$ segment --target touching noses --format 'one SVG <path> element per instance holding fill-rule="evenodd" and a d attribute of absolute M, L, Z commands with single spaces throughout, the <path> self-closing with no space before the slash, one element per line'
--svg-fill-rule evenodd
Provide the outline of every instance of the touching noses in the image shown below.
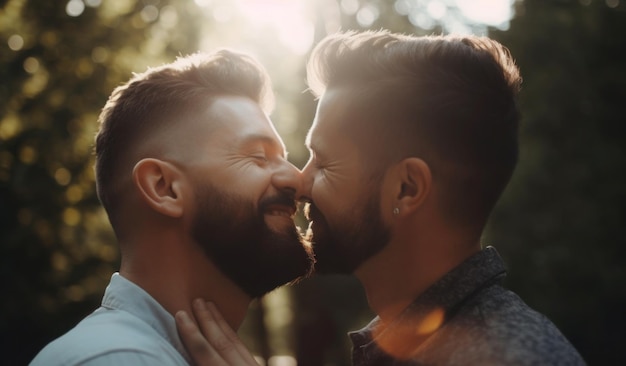
<path fill-rule="evenodd" d="M 296 200 L 302 193 L 302 174 L 300 170 L 292 164 L 285 160 L 278 167 L 273 176 L 273 183 L 276 188 L 282 191 L 286 191 L 293 195 Z"/>

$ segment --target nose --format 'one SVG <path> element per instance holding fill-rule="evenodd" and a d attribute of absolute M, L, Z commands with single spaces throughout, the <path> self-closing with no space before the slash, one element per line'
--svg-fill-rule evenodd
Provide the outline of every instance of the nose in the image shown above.
<path fill-rule="evenodd" d="M 278 167 L 272 177 L 272 184 L 278 189 L 282 191 L 288 192 L 293 195 L 297 199 L 301 195 L 302 187 L 302 175 L 300 170 L 288 161 L 284 160 Z"/>

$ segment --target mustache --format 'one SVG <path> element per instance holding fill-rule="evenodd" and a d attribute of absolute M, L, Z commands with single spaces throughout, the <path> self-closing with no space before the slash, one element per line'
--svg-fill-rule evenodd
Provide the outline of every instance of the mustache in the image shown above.
<path fill-rule="evenodd" d="M 292 194 L 285 192 L 279 192 L 278 194 L 268 197 L 263 198 L 259 203 L 259 209 L 262 213 L 266 211 L 272 206 L 277 206 L 275 205 L 286 206 L 292 208 L 295 213 L 297 210 L 297 205 L 294 194 Z"/>

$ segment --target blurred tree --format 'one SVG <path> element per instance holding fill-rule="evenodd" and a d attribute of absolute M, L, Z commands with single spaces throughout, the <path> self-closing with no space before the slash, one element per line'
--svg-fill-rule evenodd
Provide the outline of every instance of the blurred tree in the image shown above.
<path fill-rule="evenodd" d="M 219 6 L 222 11 L 232 1 L 172 0 L 130 0 L 126 1 L 70 0 L 55 3 L 41 0 L 0 0 L 0 266 L 5 295 L 0 308 L 0 327 L 7 364 L 26 364 L 46 342 L 62 334 L 98 305 L 104 287 L 118 264 L 117 245 L 94 192 L 91 148 L 98 112 L 114 87 L 127 80 L 131 73 L 197 50 L 202 31 L 205 41 L 240 36 L 228 26 L 214 32 L 211 27 L 224 14 L 216 10 L 212 17 L 200 17 L 196 4 Z M 490 34 L 508 46 L 518 61 L 525 79 L 521 100 L 523 114 L 521 162 L 513 180 L 493 216 L 484 242 L 498 247 L 510 269 L 508 284 L 532 306 L 552 318 L 591 364 L 625 364 L 626 359 L 617 351 L 624 339 L 620 332 L 626 325 L 625 204 L 626 156 L 623 144 L 625 128 L 618 108 L 625 95 L 624 22 L 626 4 L 617 0 L 518 0 L 517 15 L 507 32 L 491 30 Z M 345 332 L 363 326 L 371 317 L 359 283 L 351 277 L 330 276 L 310 279 L 267 302 L 255 302 L 241 332 L 248 345 L 266 358 L 290 346 L 301 365 L 348 365 L 350 344 Z M 480 34 L 486 28 L 468 21 L 452 1 L 422 0 L 316 0 L 318 16 L 316 42 L 335 26 L 344 29 L 384 29 L 417 34 L 446 32 L 463 27 Z M 290 136 L 295 165 L 303 166 L 306 154 L 300 145 L 313 117 L 315 101 L 303 91 L 304 64 L 295 82 L 290 61 L 283 58 L 278 45 L 263 45 L 263 31 L 252 34 L 274 81 L 280 104 L 275 116 L 278 121 L 298 120 L 297 126 L 277 124 L 282 135 Z M 291 296 L 294 308 L 275 312 L 271 317 L 292 317 L 295 334 L 282 345 L 269 347 L 265 339 L 267 320 L 263 310 Z"/>
<path fill-rule="evenodd" d="M 95 194 L 91 151 L 97 116 L 113 88 L 130 77 L 131 71 L 142 71 L 148 66 L 171 60 L 178 54 L 196 51 L 197 20 L 192 3 L 185 1 L 128 1 L 70 0 L 66 2 L 37 0 L 10 0 L 3 2 L 0 11 L 0 35 L 2 51 L 0 55 L 0 257 L 0 273 L 4 295 L 0 310 L 3 352 L 6 364 L 26 364 L 44 344 L 63 333 L 99 304 L 103 290 L 112 272 L 117 269 L 118 254 L 113 235 Z"/>
<path fill-rule="evenodd" d="M 507 284 L 532 306 L 552 319 L 575 345 L 590 364 L 626 364 L 626 357 L 620 349 L 624 341 L 623 330 L 626 326 L 626 189 L 626 126 L 620 109 L 626 97 L 626 38 L 626 4 L 618 1 L 562 1 L 527 0 L 520 4 L 509 31 L 491 33 L 510 48 L 520 67 L 524 80 L 520 103 L 523 116 L 521 131 L 522 148 L 519 166 L 511 184 L 493 217 L 485 242 L 497 246 L 505 258 L 510 272 Z"/>

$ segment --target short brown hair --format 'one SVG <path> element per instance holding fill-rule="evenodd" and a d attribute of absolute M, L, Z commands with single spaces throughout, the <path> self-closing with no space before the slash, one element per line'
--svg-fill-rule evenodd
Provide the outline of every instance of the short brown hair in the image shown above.
<path fill-rule="evenodd" d="M 308 65 L 308 79 L 310 88 L 318 96 L 330 88 L 346 90 L 347 100 L 351 115 L 349 128 L 354 132 L 362 129 L 373 132 L 369 144 L 384 142 L 382 148 L 364 147 L 366 157 L 373 170 L 382 175 L 390 163 L 411 156 L 419 157 L 426 161 L 433 172 L 433 179 L 444 188 L 446 210 L 450 217 L 471 224 L 483 224 L 510 179 L 518 158 L 518 133 L 519 113 L 516 99 L 521 83 L 519 72 L 508 50 L 497 42 L 486 37 L 468 36 L 432 36 L 418 37 L 380 31 L 356 33 L 352 32 L 340 33 L 327 37 L 314 49 Z M 367 126 L 356 125 L 356 120 Z"/>
<path fill-rule="evenodd" d="M 216 96 L 230 95 L 247 97 L 256 102 L 268 113 L 273 105 L 273 96 L 269 78 L 264 68 L 251 56 L 229 50 L 223 49 L 210 54 L 196 54 L 179 58 L 172 63 L 149 69 L 145 73 L 136 74 L 125 84 L 115 89 L 108 100 L 99 117 L 100 128 L 95 141 L 97 193 L 114 227 L 116 209 L 122 198 L 125 188 L 117 184 L 120 175 L 130 175 L 131 171 L 120 171 L 127 168 L 121 163 L 132 147 L 151 133 L 167 125 L 182 123 L 187 118 L 195 116 Z"/>

